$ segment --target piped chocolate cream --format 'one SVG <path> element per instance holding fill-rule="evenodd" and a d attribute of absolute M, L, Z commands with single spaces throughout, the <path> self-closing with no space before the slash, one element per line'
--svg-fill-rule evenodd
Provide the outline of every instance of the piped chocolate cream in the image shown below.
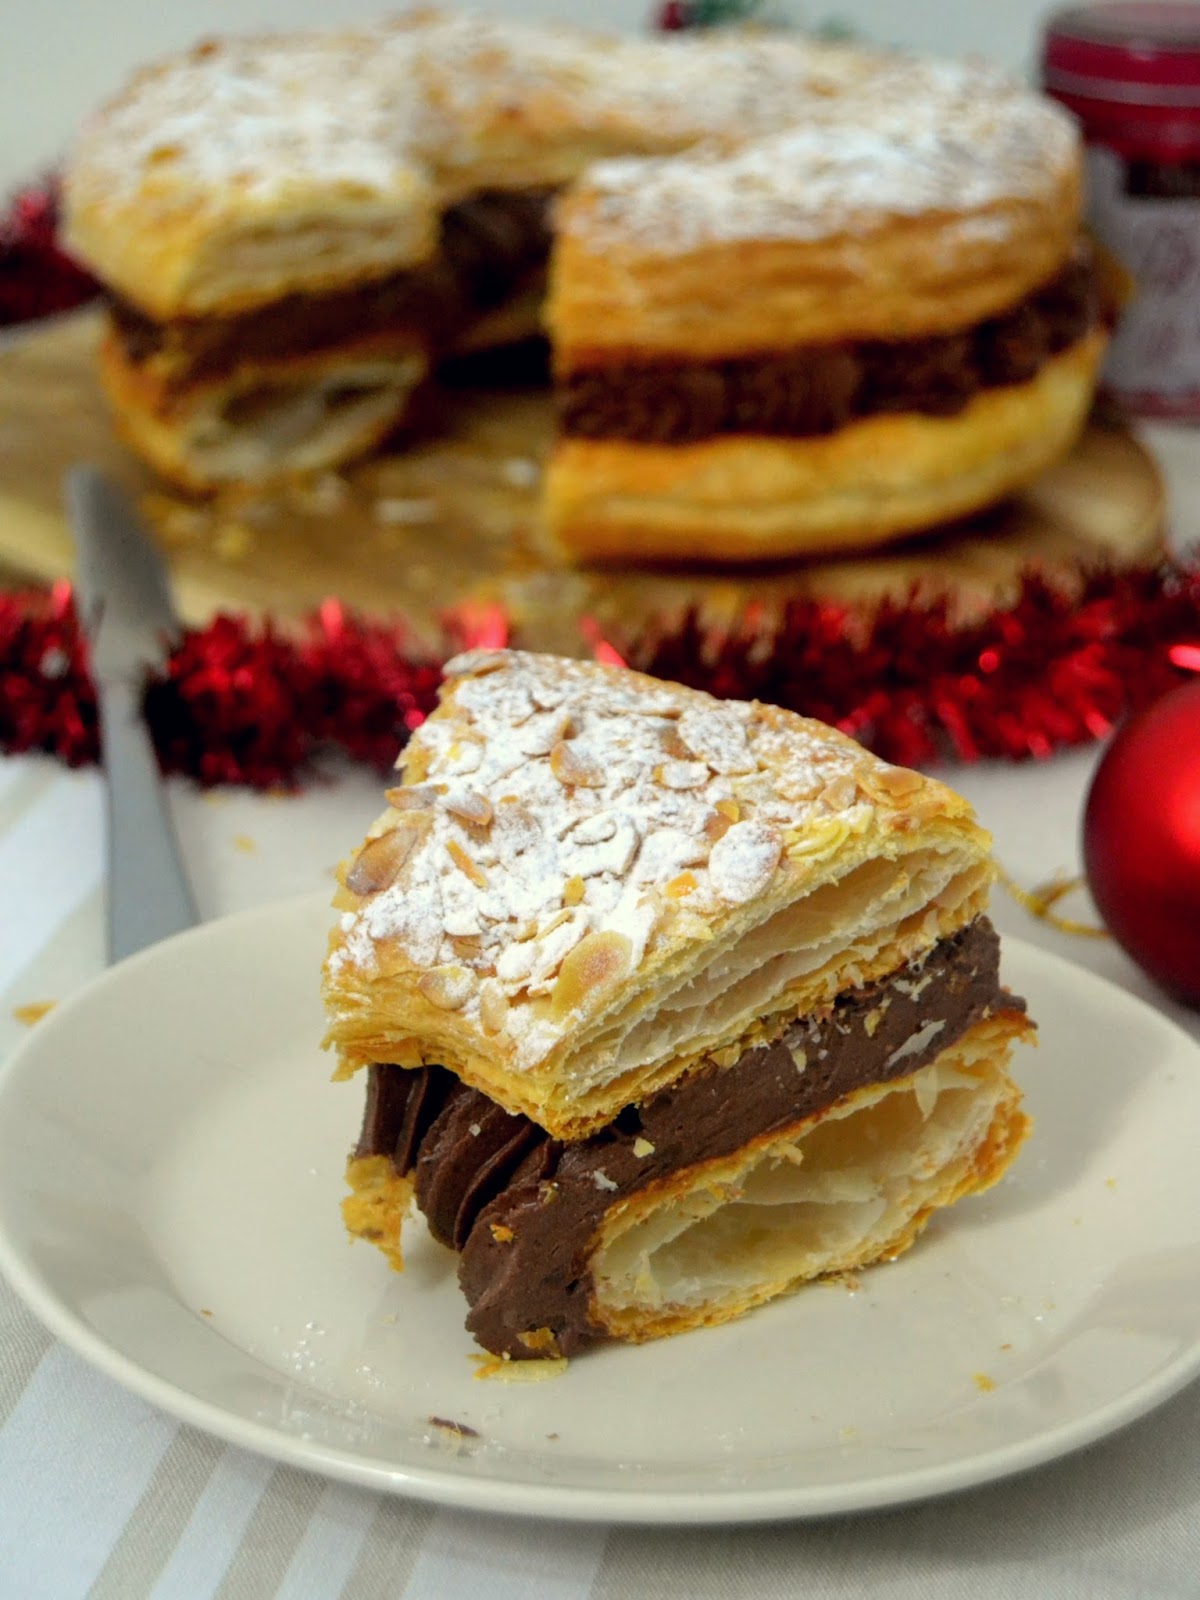
<path fill-rule="evenodd" d="M 388 1155 L 401 1175 L 414 1175 L 416 1199 L 435 1238 L 461 1252 L 459 1279 L 471 1307 L 466 1326 L 488 1350 L 514 1358 L 573 1353 L 607 1335 L 593 1315 L 594 1285 L 589 1259 L 605 1212 L 618 1202 L 822 1112 L 855 1090 L 917 1073 L 976 1024 L 998 1011 L 1023 1011 L 1025 1005 L 999 985 L 999 939 L 987 918 L 980 918 L 883 981 L 843 994 L 823 1013 L 794 1022 L 777 1040 L 746 1051 L 731 1067 L 704 1067 L 641 1103 L 627 1108 L 603 1131 L 577 1143 L 557 1143 L 527 1117 L 510 1114 L 439 1067 L 373 1066 L 358 1156 Z"/>
<path fill-rule="evenodd" d="M 1098 273 L 1091 252 L 1081 247 L 1061 271 L 1006 313 L 966 329 L 932 337 L 807 345 L 791 351 L 704 362 L 615 363 L 574 371 L 559 378 L 559 416 L 565 435 L 680 445 L 727 433 L 799 437 L 827 434 L 864 417 L 900 411 L 939 416 L 957 414 L 980 390 L 1028 382 L 1047 361 L 1084 337 L 1104 317 Z"/>

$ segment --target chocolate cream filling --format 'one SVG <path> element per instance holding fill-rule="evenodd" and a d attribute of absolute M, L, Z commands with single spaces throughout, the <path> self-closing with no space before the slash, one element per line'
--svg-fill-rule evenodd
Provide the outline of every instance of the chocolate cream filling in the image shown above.
<path fill-rule="evenodd" d="M 589 1257 L 601 1219 L 611 1204 L 699 1163 L 730 1155 L 757 1137 L 787 1128 L 862 1087 L 916 1072 L 993 1011 L 1025 1008 L 999 985 L 999 939 L 987 918 L 981 918 L 883 981 L 845 993 L 821 1016 L 798 1020 L 775 1042 L 748 1050 L 732 1067 L 705 1067 L 620 1114 L 606 1129 L 576 1144 L 556 1142 L 527 1117 L 511 1114 L 437 1065 L 416 1070 L 390 1065 L 372 1066 L 358 1156 L 389 1155 L 398 1173 L 415 1175 L 415 1196 L 435 1238 L 461 1252 L 459 1278 L 470 1308 L 466 1326 L 486 1349 L 520 1359 L 546 1352 L 521 1341 L 531 1330 L 550 1329 L 556 1350 L 568 1355 L 606 1335 L 590 1318 L 592 1287 Z"/>
<path fill-rule="evenodd" d="M 931 337 L 808 345 L 791 351 L 703 362 L 616 363 L 560 376 L 558 402 L 562 432 L 573 437 L 678 445 L 729 433 L 799 437 L 827 434 L 861 418 L 894 411 L 947 417 L 960 411 L 983 389 L 1025 383 L 1048 361 L 1084 337 L 1104 316 L 1097 268 L 1090 252 L 1080 247 L 1062 270 L 1008 312 L 961 331 Z"/>
<path fill-rule="evenodd" d="M 240 366 L 284 360 L 398 331 L 413 330 L 418 344 L 435 352 L 446 348 L 478 318 L 506 302 L 539 272 L 548 256 L 550 191 L 484 192 L 449 209 L 442 217 L 439 250 L 430 263 L 377 280 L 319 294 L 293 294 L 233 317 L 180 318 L 164 323 L 151 319 L 127 301 L 114 300 L 110 306 L 113 325 L 126 357 L 136 365 L 164 355 L 171 363 L 171 382 L 179 386 L 224 375 Z"/>

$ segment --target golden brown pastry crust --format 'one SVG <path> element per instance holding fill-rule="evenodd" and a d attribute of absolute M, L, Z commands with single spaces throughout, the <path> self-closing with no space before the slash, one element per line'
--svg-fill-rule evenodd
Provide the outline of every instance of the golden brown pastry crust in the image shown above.
<path fill-rule="evenodd" d="M 442 1064 L 510 1111 L 523 1113 L 558 1138 L 584 1138 L 621 1109 L 710 1059 L 730 1061 L 849 986 L 882 977 L 983 911 L 992 874 L 987 841 L 965 802 L 937 782 L 881 763 L 835 731 L 774 707 L 723 701 L 617 668 L 494 651 L 450 662 L 441 707 L 413 736 L 403 758 L 404 781 L 341 876 L 341 922 L 332 932 L 324 979 L 330 1036 L 344 1074 L 376 1061 Z"/>
<path fill-rule="evenodd" d="M 955 257 L 941 279 L 1013 273 L 1012 252 L 1035 245 L 1039 260 L 1053 253 L 1036 228 L 1070 236 L 1079 143 L 1061 111 L 977 65 L 926 64 L 896 55 L 776 36 L 634 39 L 417 12 L 398 23 L 358 31 L 213 41 L 140 74 L 84 127 L 66 174 L 66 233 L 72 248 L 116 290 L 158 318 L 232 311 L 294 293 L 381 276 L 427 258 L 436 246 L 436 218 L 454 200 L 487 187 L 533 187 L 579 178 L 599 158 L 674 152 L 701 144 L 728 152 L 799 129 L 802 142 L 779 159 L 765 154 L 791 211 L 745 237 L 816 244 L 813 272 L 822 268 L 822 242 L 850 234 L 871 247 L 872 230 L 905 212 L 928 238 L 896 255 L 896 265 L 912 271 L 944 239 L 973 236 L 978 260 Z M 796 198 L 825 180 L 830 159 L 857 161 L 869 180 L 849 212 L 824 200 L 795 212 Z M 830 245 L 843 272 L 853 261 L 855 238 Z M 700 219 L 719 244 L 725 238 L 727 217 Z M 772 255 L 751 275 L 757 293 L 770 275 Z M 738 193 L 762 185 L 761 173 L 734 179 Z M 598 174 L 608 209 L 614 178 Z M 696 280 L 684 275 L 678 289 L 689 295 Z M 657 254 L 678 254 L 672 237 Z M 839 174 L 836 194 L 854 187 Z"/>
<path fill-rule="evenodd" d="M 638 1343 L 728 1321 L 822 1276 L 853 1271 L 894 1258 L 913 1246 L 935 1212 L 992 1186 L 1006 1173 L 1031 1129 L 1007 1066 L 1014 1044 L 1034 1042 L 1034 1029 L 1021 1013 L 1009 1011 L 986 1018 L 917 1073 L 863 1088 L 791 1126 L 751 1140 L 733 1155 L 683 1169 L 675 1178 L 629 1197 L 607 1211 L 591 1247 L 588 1266 L 596 1276 L 590 1303 L 592 1322 L 608 1336 Z M 773 1161 L 793 1162 L 806 1177 L 819 1163 L 805 1143 L 813 1132 L 841 1119 L 848 1130 L 861 1112 L 864 1122 L 883 1100 L 914 1097 L 920 1118 L 928 1123 L 947 1087 L 972 1094 L 977 1104 L 965 1107 L 958 1138 L 941 1138 L 936 1147 L 918 1135 L 904 1155 L 908 1173 L 900 1183 L 892 1175 L 884 1214 L 830 1246 L 817 1244 L 801 1220 L 787 1248 L 762 1264 L 726 1236 L 724 1258 L 712 1264 L 726 1281 L 706 1293 L 702 1280 L 687 1300 L 671 1298 L 654 1279 L 652 1259 L 639 1273 L 652 1293 L 630 1296 L 628 1275 L 615 1272 L 614 1248 L 631 1227 L 653 1220 L 694 1194 L 704 1196 L 699 1210 L 712 1215 L 739 1199 L 752 1172 Z M 401 1228 L 412 1201 L 412 1177 L 401 1177 L 386 1157 L 352 1158 L 345 1177 L 350 1190 L 342 1209 L 348 1232 L 377 1246 L 396 1270 L 402 1270 Z M 894 1152 L 867 1137 L 856 1173 L 884 1188 L 880 1169 Z M 742 1263 L 743 1288 L 729 1289 L 730 1253 Z M 844 1183 L 847 1150 L 844 1136 L 840 1147 L 839 1176 Z"/>
<path fill-rule="evenodd" d="M 809 238 L 704 238 L 693 247 L 670 251 L 596 220 L 607 202 L 602 182 L 585 180 L 560 202 L 547 320 L 554 343 L 556 369 L 563 373 L 609 364 L 674 358 L 692 361 L 794 350 L 806 345 L 870 339 L 897 340 L 964 330 L 1015 305 L 1060 268 L 1073 250 L 1078 230 L 1080 174 L 1074 161 L 1047 172 L 1043 189 L 1034 196 L 1000 198 L 975 213 L 880 216 L 865 236 L 856 230 Z"/>
<path fill-rule="evenodd" d="M 913 1246 L 935 1212 L 996 1184 L 1013 1162 L 1032 1125 L 1020 1108 L 1022 1095 L 1006 1069 L 1014 1042 L 1033 1042 L 1034 1030 L 1021 1013 L 1008 1012 L 984 1020 L 917 1073 L 864 1087 L 789 1127 L 751 1141 L 733 1155 L 682 1171 L 677 1178 L 610 1209 L 600 1225 L 589 1263 L 598 1280 L 591 1296 L 591 1319 L 610 1336 L 639 1342 L 726 1322 L 822 1276 L 851 1272 L 894 1258 Z M 802 1214 L 821 1208 L 798 1198 L 796 1228 L 758 1260 L 753 1223 L 739 1241 L 735 1214 L 765 1166 L 793 1167 L 803 1184 L 826 1175 L 815 1140 L 837 1123 L 836 1182 L 856 1180 L 883 1199 L 882 1214 L 860 1221 L 861 1203 L 847 1205 L 847 1224 L 831 1239 L 828 1218 L 815 1231 Z M 625 1272 L 613 1271 L 614 1246 L 632 1226 L 656 1221 L 673 1209 L 719 1217 L 724 1236 L 709 1269 L 721 1288 L 706 1286 L 701 1272 L 689 1295 L 673 1297 L 656 1262 L 625 1240 Z M 862 1126 L 912 1096 L 916 1111 L 892 1126 L 878 1122 L 866 1132 Z M 948 1086 L 956 1114 L 940 1129 L 933 1124 Z M 629 1270 L 629 1254 L 641 1255 L 635 1279 Z M 729 1287 L 730 1275 L 743 1278 L 741 1290 Z"/>
<path fill-rule="evenodd" d="M 801 438 L 730 435 L 692 444 L 665 446 L 617 440 L 559 439 L 546 477 L 546 520 L 551 543 L 572 561 L 759 560 L 863 548 L 970 513 L 1025 484 L 1070 448 L 1085 422 L 1107 337 L 1098 331 L 1052 359 L 1027 383 L 982 390 L 954 417 L 909 413 L 884 414 L 855 422 L 829 435 Z"/>
<path fill-rule="evenodd" d="M 427 355 L 400 329 L 395 336 L 360 341 L 281 362 L 246 365 L 229 374 L 174 389 L 152 364 L 129 362 L 118 339 L 108 336 L 100 347 L 101 383 L 111 403 L 119 432 L 161 475 L 188 491 L 204 493 L 223 483 L 266 480 L 327 469 L 375 447 L 404 420 L 411 398 L 427 371 Z M 325 407 L 321 396 L 344 394 L 358 386 L 362 400 Z M 285 412 L 296 420 L 288 427 Z"/>

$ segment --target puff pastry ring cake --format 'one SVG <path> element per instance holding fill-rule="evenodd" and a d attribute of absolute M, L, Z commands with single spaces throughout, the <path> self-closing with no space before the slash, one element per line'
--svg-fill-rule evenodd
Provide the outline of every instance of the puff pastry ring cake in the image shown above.
<path fill-rule="evenodd" d="M 879 761 L 831 729 L 769 706 L 724 701 L 612 667 L 495 651 L 451 661 L 441 707 L 412 737 L 386 811 L 344 869 L 325 971 L 325 1003 L 342 1076 L 367 1068 L 367 1110 L 348 1171 L 347 1226 L 400 1266 L 402 1220 L 415 1199 L 435 1238 L 458 1251 L 470 1330 L 489 1351 L 513 1359 L 568 1355 L 600 1339 L 642 1340 L 726 1320 L 817 1277 L 895 1256 L 913 1243 L 933 1211 L 996 1181 L 1014 1156 L 1028 1128 L 1007 1063 L 1012 1044 L 1032 1034 L 1023 1003 L 1003 989 L 986 902 L 992 874 L 986 838 L 963 801 L 939 783 Z"/>
<path fill-rule="evenodd" d="M 417 12 L 397 23 L 358 32 L 219 41 L 142 73 L 86 125 L 66 174 L 66 237 L 112 295 L 101 373 L 123 435 L 159 472 L 195 491 L 322 471 L 374 449 L 411 418 L 414 397 L 447 356 L 546 330 L 552 350 L 559 423 L 542 501 L 547 539 L 567 560 L 747 560 L 865 547 L 982 507 L 1020 486 L 1069 449 L 1086 415 L 1107 333 L 1096 269 L 1080 237 L 1080 142 L 1062 109 L 979 64 L 937 62 L 789 36 L 634 39 Z"/>

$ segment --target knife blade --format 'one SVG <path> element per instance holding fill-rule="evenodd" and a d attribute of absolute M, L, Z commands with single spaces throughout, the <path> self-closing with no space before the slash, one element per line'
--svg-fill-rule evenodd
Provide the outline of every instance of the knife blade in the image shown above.
<path fill-rule="evenodd" d="M 141 711 L 146 672 L 164 662 L 179 631 L 165 565 L 122 493 L 95 468 L 79 465 L 66 474 L 64 490 L 77 557 L 76 604 L 90 647 L 91 669 L 97 696 L 106 797 L 109 960 L 115 962 L 196 922 L 197 918 L 153 745 Z"/>

